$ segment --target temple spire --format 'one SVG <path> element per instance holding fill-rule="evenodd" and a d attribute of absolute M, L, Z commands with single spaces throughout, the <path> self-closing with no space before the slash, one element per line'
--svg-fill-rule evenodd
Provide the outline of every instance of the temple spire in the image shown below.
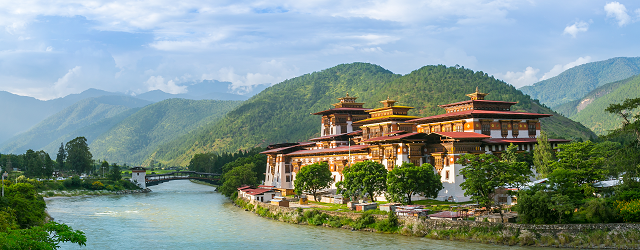
<path fill-rule="evenodd" d="M 478 87 L 477 85 L 475 93 L 467 94 L 466 96 L 470 97 L 472 101 L 473 100 L 484 100 L 484 97 L 488 95 L 488 93 L 480 93 Z"/>

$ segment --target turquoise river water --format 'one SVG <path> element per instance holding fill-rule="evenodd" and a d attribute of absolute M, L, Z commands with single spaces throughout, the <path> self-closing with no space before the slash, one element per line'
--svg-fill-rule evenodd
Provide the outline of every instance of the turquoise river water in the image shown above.
<path fill-rule="evenodd" d="M 75 229 L 84 231 L 88 239 L 86 248 L 70 244 L 64 244 L 61 249 L 364 249 L 435 249 L 439 250 L 470 249 L 532 249 L 520 247 L 511 247 L 430 239 L 389 234 L 372 233 L 285 223 L 259 217 L 234 206 L 228 199 L 217 193 L 213 187 L 191 183 L 186 180 L 177 180 L 150 187 L 154 192 L 143 194 L 119 195 L 52 199 L 47 201 L 48 213 L 57 221 L 71 226 Z"/>

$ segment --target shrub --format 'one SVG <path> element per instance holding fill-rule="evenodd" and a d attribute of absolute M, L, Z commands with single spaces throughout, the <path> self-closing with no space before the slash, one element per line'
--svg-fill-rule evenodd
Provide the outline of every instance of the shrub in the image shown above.
<path fill-rule="evenodd" d="M 387 232 L 392 232 L 397 231 L 398 227 L 398 219 L 396 214 L 392 211 L 390 211 L 388 215 L 387 219 L 378 222 L 376 228 L 377 230 Z"/>
<path fill-rule="evenodd" d="M 586 216 L 587 221 L 594 223 L 608 223 L 614 219 L 614 215 L 612 211 L 609 206 L 604 199 L 591 199 L 585 204 Z"/>
<path fill-rule="evenodd" d="M 354 223 L 353 228 L 357 230 L 368 227 L 370 225 L 376 222 L 375 217 L 374 217 L 369 213 L 363 213 L 362 216 L 357 219 Z"/>
<path fill-rule="evenodd" d="M 628 222 L 640 222 L 640 199 L 635 199 L 637 200 L 625 201 L 615 201 L 614 206 L 619 215 L 623 221 Z"/>
<path fill-rule="evenodd" d="M 97 190 L 101 190 L 105 188 L 104 184 L 103 183 L 99 181 L 96 181 L 92 183 L 91 188 L 92 189 Z"/>

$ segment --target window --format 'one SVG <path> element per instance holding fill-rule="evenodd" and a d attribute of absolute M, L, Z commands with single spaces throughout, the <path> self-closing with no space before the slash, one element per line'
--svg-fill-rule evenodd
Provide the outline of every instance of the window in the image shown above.
<path fill-rule="evenodd" d="M 516 123 L 515 122 L 512 126 L 512 134 L 513 138 L 517 138 L 519 134 L 519 128 L 520 124 Z"/>
<path fill-rule="evenodd" d="M 286 182 L 290 182 L 291 180 L 291 176 L 287 175 L 286 178 Z"/>
<path fill-rule="evenodd" d="M 501 203 L 507 203 L 507 197 L 498 197 L 498 202 Z"/>
<path fill-rule="evenodd" d="M 508 135 L 508 124 L 507 122 L 503 122 L 502 124 L 501 122 L 501 134 L 503 138 L 506 138 Z"/>
<path fill-rule="evenodd" d="M 464 132 L 464 126 L 461 124 L 457 124 L 455 128 L 455 132 Z"/>
<path fill-rule="evenodd" d="M 529 136 L 530 138 L 534 138 L 536 135 L 536 123 L 529 123 L 528 126 L 528 130 Z"/>
<path fill-rule="evenodd" d="M 487 135 L 491 136 L 489 135 L 491 135 L 490 129 L 491 131 L 490 123 L 488 122 L 483 122 L 482 125 L 482 134 Z"/>
<path fill-rule="evenodd" d="M 450 171 L 448 169 L 445 174 L 445 179 L 448 180 L 449 180 L 449 175 Z"/>

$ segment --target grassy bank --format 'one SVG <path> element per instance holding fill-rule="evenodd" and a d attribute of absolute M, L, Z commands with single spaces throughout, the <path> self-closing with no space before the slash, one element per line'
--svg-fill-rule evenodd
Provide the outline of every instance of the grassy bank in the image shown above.
<path fill-rule="evenodd" d="M 407 220 L 399 219 L 394 216 L 376 215 L 368 211 L 364 213 L 339 212 L 316 209 L 289 209 L 271 208 L 267 205 L 255 205 L 244 199 L 234 199 L 235 204 L 244 209 L 255 213 L 263 217 L 294 224 L 301 224 L 386 233 L 395 233 L 408 236 L 425 237 L 433 239 L 508 245 L 535 246 L 543 247 L 621 249 L 640 249 L 640 230 L 634 229 L 625 230 L 621 229 L 609 230 L 605 229 L 572 231 L 568 230 L 555 233 L 548 233 L 543 230 L 525 229 L 494 223 L 475 223 L 472 227 L 453 222 L 430 220 Z"/>
<path fill-rule="evenodd" d="M 204 185 L 210 186 L 218 188 L 219 185 L 217 185 L 206 182 L 203 181 L 190 179 L 191 182 L 194 183 Z"/>

